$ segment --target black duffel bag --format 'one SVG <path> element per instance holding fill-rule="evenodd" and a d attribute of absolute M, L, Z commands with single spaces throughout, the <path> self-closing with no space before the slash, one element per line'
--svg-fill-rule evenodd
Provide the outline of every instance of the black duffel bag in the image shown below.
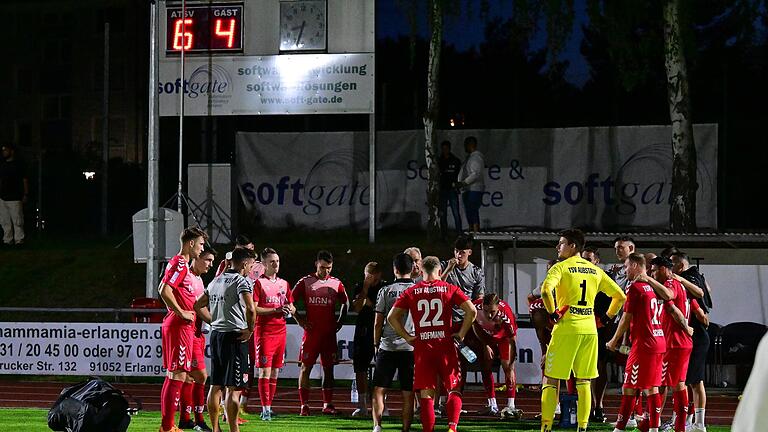
<path fill-rule="evenodd" d="M 125 432 L 130 424 L 129 404 L 121 391 L 105 381 L 97 378 L 64 389 L 48 413 L 48 425 L 51 430 L 71 432 Z"/>

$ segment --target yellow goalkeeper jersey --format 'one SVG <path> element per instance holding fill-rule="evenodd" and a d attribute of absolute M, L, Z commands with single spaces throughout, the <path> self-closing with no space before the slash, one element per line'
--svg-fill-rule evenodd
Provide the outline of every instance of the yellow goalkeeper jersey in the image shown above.
<path fill-rule="evenodd" d="M 553 291 L 556 291 L 556 308 L 561 309 L 568 305 L 568 309 L 553 329 L 553 334 L 596 334 L 597 330 L 594 312 L 594 300 L 598 291 L 602 291 L 613 299 L 608 314 L 614 317 L 623 304 L 626 297 L 623 291 L 603 270 L 577 255 L 576 255 L 554 265 L 548 272 L 542 287 L 542 295 L 547 305 L 549 299 L 553 298 Z"/>

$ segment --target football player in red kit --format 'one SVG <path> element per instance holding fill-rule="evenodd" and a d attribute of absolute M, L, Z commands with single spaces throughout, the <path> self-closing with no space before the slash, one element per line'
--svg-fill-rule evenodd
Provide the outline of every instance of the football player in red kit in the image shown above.
<path fill-rule="evenodd" d="M 434 256 L 423 258 L 422 265 L 424 280 L 404 291 L 397 300 L 388 316 L 388 322 L 397 333 L 401 337 L 414 347 L 414 389 L 420 390 L 420 400 L 421 420 L 424 432 L 433 432 L 435 423 L 434 399 L 440 386 L 446 388 L 448 392 L 446 407 L 449 431 L 457 431 L 462 403 L 460 391 L 460 371 L 458 355 L 455 344 L 463 340 L 470 330 L 477 313 L 476 308 L 459 287 L 446 283 L 440 279 L 440 261 Z M 464 313 L 464 319 L 457 333 L 451 333 L 452 307 L 459 307 Z M 411 335 L 406 332 L 401 320 L 408 312 L 412 316 L 415 334 Z"/>

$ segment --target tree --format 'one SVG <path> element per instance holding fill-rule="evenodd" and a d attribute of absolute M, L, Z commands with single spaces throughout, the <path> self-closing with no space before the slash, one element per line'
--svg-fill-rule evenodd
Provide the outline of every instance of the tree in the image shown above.
<path fill-rule="evenodd" d="M 439 116 L 439 85 L 441 52 L 443 40 L 443 0 L 431 0 L 429 15 L 430 27 L 429 56 L 427 76 L 427 108 L 423 119 L 425 134 L 425 159 L 428 170 L 427 191 L 428 213 L 428 233 L 430 238 L 436 238 L 440 231 L 438 209 L 440 175 L 437 160 L 437 124 Z"/>

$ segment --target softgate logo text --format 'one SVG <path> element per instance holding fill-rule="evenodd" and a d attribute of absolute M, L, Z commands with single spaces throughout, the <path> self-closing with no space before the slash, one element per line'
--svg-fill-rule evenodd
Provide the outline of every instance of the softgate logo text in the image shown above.
<path fill-rule="evenodd" d="M 671 184 L 662 181 L 647 183 L 642 183 L 634 181 L 618 182 L 609 176 L 602 180 L 600 173 L 591 173 L 584 182 L 572 181 L 562 185 L 554 181 L 546 183 L 543 188 L 544 197 L 542 201 L 547 205 L 557 205 L 564 201 L 569 205 L 592 204 L 600 200 L 607 206 L 612 206 L 618 214 L 628 215 L 636 212 L 638 204 L 646 205 L 651 204 L 671 203 Z"/>
<path fill-rule="evenodd" d="M 275 184 L 264 182 L 257 185 L 250 182 L 245 183 L 240 186 L 241 191 L 246 200 L 252 205 L 268 206 L 272 205 L 301 207 L 303 214 L 312 216 L 320 214 L 324 207 L 339 206 L 369 205 L 370 193 L 368 185 L 355 182 L 344 184 L 318 184 L 308 185 L 300 178 L 293 179 L 289 176 L 284 176 Z"/>
<path fill-rule="evenodd" d="M 197 68 L 190 74 L 189 79 L 184 79 L 178 78 L 174 81 L 168 82 L 158 82 L 158 94 L 177 94 L 183 91 L 185 95 L 191 99 L 195 99 L 199 96 L 214 96 L 221 95 L 227 92 L 230 86 L 231 80 L 229 72 L 224 68 L 219 65 L 212 65 L 209 69 L 209 65 L 204 65 Z"/>

